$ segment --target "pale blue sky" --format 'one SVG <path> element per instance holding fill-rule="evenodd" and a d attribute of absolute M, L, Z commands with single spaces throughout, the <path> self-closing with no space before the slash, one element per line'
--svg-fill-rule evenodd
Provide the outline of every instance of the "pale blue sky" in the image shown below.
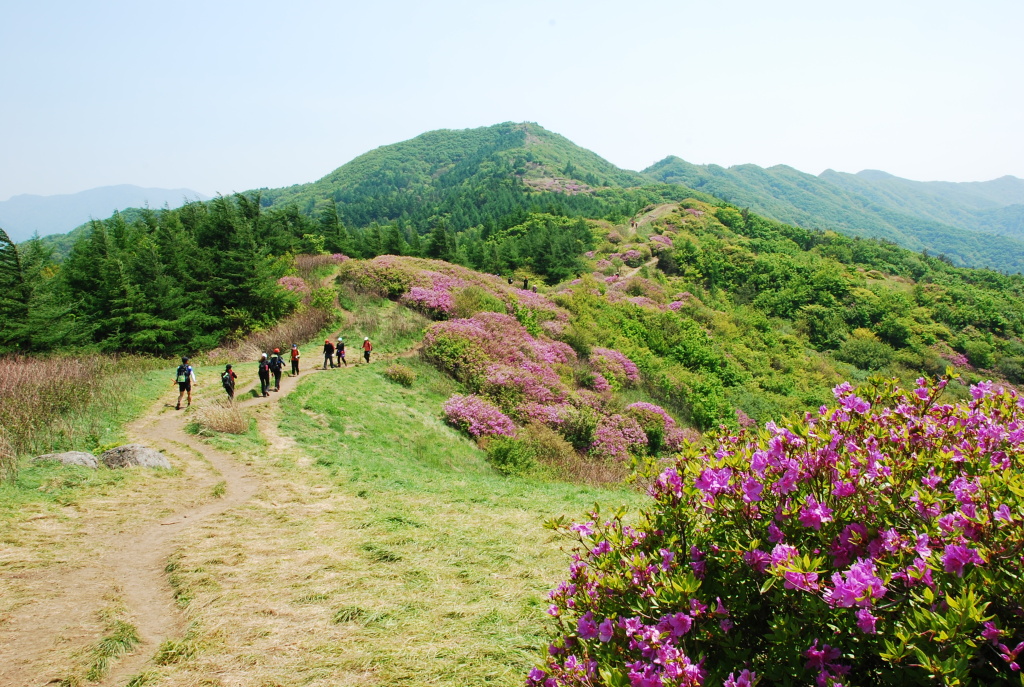
<path fill-rule="evenodd" d="M 977 2 L 866 0 L 855 3 L 725 0 L 684 1 L 354 2 L 301 1 L 107 2 L 0 0 L 0 201 L 21 193 L 53 194 L 123 183 L 169 188 L 190 187 L 207 195 L 312 181 L 367 150 L 436 129 L 484 126 L 504 121 L 535 121 L 627 169 L 641 169 L 672 153 L 694 163 L 788 165 L 816 174 L 829 167 L 850 173 L 871 167 L 916 180 L 985 180 L 1008 174 L 1024 177 L 1024 1 L 984 0 Z"/>

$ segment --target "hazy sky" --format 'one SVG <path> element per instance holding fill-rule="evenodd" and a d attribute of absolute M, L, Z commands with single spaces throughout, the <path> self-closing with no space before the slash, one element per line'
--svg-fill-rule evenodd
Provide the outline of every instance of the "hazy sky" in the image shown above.
<path fill-rule="evenodd" d="M 787 165 L 816 174 L 827 168 L 850 172 L 871 168 L 918 180 L 982 181 L 1008 174 L 1024 177 L 1024 4 L 1021 0 L 806 2 L 751 0 L 489 1 L 302 1 L 110 2 L 1 0 L 0 13 L 0 201 L 21 193 L 56 194 L 121 183 L 222 193 L 313 181 L 365 151 L 434 129 L 477 127 L 505 121 L 535 121 L 623 167 L 639 170 L 672 153 L 694 163 Z"/>

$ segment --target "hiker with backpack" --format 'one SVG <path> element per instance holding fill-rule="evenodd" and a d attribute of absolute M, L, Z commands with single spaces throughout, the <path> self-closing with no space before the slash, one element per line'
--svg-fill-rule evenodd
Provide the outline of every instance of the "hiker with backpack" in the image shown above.
<path fill-rule="evenodd" d="M 262 353 L 258 365 L 258 373 L 261 389 L 261 397 L 269 397 L 270 378 L 271 370 L 269 363 L 268 357 L 266 353 Z"/>
<path fill-rule="evenodd" d="M 363 345 L 364 357 L 366 364 L 369 364 L 370 360 L 370 356 L 372 349 L 372 345 L 368 337 L 365 337 Z"/>
<path fill-rule="evenodd" d="M 270 370 L 273 375 L 275 383 L 275 391 L 280 391 L 280 382 L 283 371 L 284 365 L 279 348 L 275 348 L 272 355 L 269 360 L 269 364 Z"/>
<path fill-rule="evenodd" d="M 323 369 L 327 369 L 329 363 L 332 370 L 335 366 L 333 357 L 334 358 L 335 347 L 329 340 L 325 340 L 323 351 L 324 355 L 324 360 Z"/>
<path fill-rule="evenodd" d="M 299 365 L 300 353 L 297 344 L 292 344 L 291 351 L 291 376 L 299 376 Z"/>
<path fill-rule="evenodd" d="M 223 386 L 228 396 L 230 402 L 233 402 L 235 390 L 235 381 L 237 377 L 236 373 L 233 372 L 231 364 L 227 364 L 225 370 L 221 376 Z"/>
<path fill-rule="evenodd" d="M 197 383 L 193 368 L 189 364 L 189 357 L 181 357 L 182 364 L 178 366 L 175 377 L 175 382 L 178 386 L 179 390 L 179 394 L 176 406 L 176 410 L 181 410 L 181 399 L 187 395 L 187 406 L 191 405 L 191 397 L 192 385 Z"/>
<path fill-rule="evenodd" d="M 336 353 L 339 367 L 343 364 L 347 367 L 347 362 L 345 356 L 345 344 L 343 338 L 339 337 L 337 341 L 336 349 Z"/>

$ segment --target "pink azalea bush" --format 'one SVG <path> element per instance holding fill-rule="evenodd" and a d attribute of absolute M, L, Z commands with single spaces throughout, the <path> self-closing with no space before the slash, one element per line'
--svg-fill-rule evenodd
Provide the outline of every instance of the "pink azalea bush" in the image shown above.
<path fill-rule="evenodd" d="M 512 436 L 515 432 L 514 422 L 486 399 L 472 395 L 454 395 L 444 403 L 444 413 L 448 422 L 475 437 L 486 436 Z"/>
<path fill-rule="evenodd" d="M 590 361 L 593 367 L 598 371 L 614 386 L 623 387 L 636 385 L 640 380 L 639 368 L 630 359 L 617 350 L 600 347 L 596 347 L 591 350 Z"/>
<path fill-rule="evenodd" d="M 309 294 L 310 288 L 301 277 L 293 276 L 286 276 L 278 279 L 278 283 L 282 288 L 295 293 L 303 295 Z"/>
<path fill-rule="evenodd" d="M 591 512 L 586 523 L 551 523 L 578 539 L 568 578 L 550 593 L 555 636 L 545 661 L 526 678 L 529 686 L 606 685 L 648 687 L 686 685 L 795 685 L 1020 684 L 1024 644 L 1024 400 L 1011 390 L 997 391 L 989 382 L 973 386 L 969 403 L 942 403 L 944 384 L 920 379 L 911 391 L 888 382 L 856 392 L 846 383 L 834 389 L 837 404 L 783 425 L 768 423 L 762 431 L 722 436 L 709 448 L 689 447 L 652 481 L 650 506 L 631 519 Z"/>
<path fill-rule="evenodd" d="M 644 403 L 632 404 L 622 416 L 608 410 L 611 388 L 632 385 L 640 381 L 639 368 L 627 357 L 614 349 L 594 348 L 588 362 L 578 360 L 575 351 L 565 343 L 532 334 L 511 315 L 483 311 L 470 318 L 448 320 L 432 324 L 425 335 L 423 352 L 426 359 L 464 383 L 476 398 L 483 398 L 508 419 L 523 425 L 534 422 L 551 427 L 579 450 L 596 458 L 623 461 L 630 455 L 648 451 L 655 453 L 671 444 L 667 439 L 676 422 L 660 407 Z M 454 421 L 449 413 L 449 420 L 463 428 L 467 426 L 461 417 Z M 682 437 L 676 437 L 670 446 L 677 447 L 682 444 Z M 646 416 L 652 412 L 656 422 Z M 639 419 L 652 426 L 648 429 Z"/>
<path fill-rule="evenodd" d="M 622 461 L 626 459 L 631 452 L 636 453 L 642 451 L 648 444 L 648 439 L 643 429 L 637 421 L 632 417 L 616 414 L 603 417 L 597 422 L 590 449 L 590 454 L 598 458 Z"/>
<path fill-rule="evenodd" d="M 631 267 L 638 267 L 643 261 L 643 257 L 639 250 L 634 249 L 630 249 L 621 254 L 622 261 L 627 265 Z"/>

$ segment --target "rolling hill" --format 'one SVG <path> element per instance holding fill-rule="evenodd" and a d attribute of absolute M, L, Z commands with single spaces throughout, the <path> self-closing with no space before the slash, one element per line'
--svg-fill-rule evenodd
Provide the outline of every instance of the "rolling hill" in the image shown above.
<path fill-rule="evenodd" d="M 959 265 L 983 267 L 1019 273 L 1024 267 L 1024 181 L 1011 176 L 987 182 L 916 182 L 873 170 L 851 175 L 828 170 L 817 177 L 782 165 L 766 168 L 748 164 L 725 168 L 715 165 L 694 165 L 671 155 L 642 172 L 654 181 L 681 184 L 749 208 L 774 219 L 807 228 L 838 231 L 852 235 L 892 241 L 911 250 L 943 254 Z"/>

